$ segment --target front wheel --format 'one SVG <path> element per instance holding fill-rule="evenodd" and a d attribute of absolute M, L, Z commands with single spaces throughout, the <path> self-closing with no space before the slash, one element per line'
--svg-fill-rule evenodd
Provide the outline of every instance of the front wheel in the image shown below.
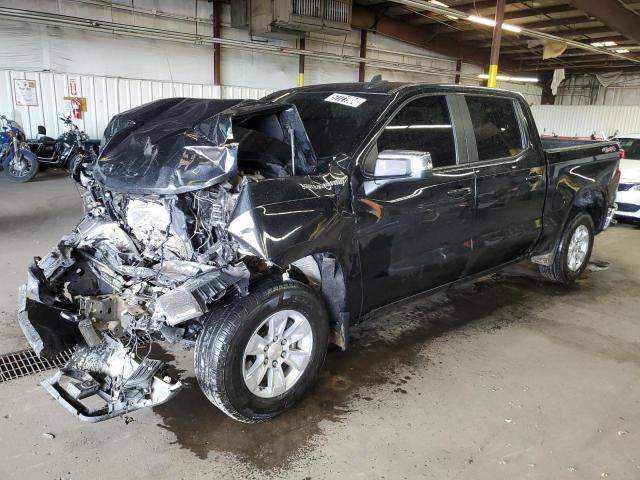
<path fill-rule="evenodd" d="M 200 386 L 210 401 L 228 415 L 240 421 L 251 423 L 268 420 L 281 413 L 298 401 L 316 378 L 324 361 L 328 345 L 329 323 L 325 305 L 317 293 L 306 285 L 293 280 L 263 279 L 252 286 L 250 295 L 243 298 L 235 296 L 218 309 L 211 312 L 206 320 L 197 342 L 195 353 L 195 373 Z"/>
<path fill-rule="evenodd" d="M 39 170 L 39 163 L 37 157 L 32 154 L 27 154 L 21 151 L 18 154 L 13 156 L 6 164 L 5 172 L 8 179 L 15 182 L 24 183 L 33 179 Z"/>
<path fill-rule="evenodd" d="M 585 213 L 578 213 L 567 223 L 560 242 L 556 250 L 553 263 L 549 266 L 541 265 L 540 270 L 545 277 L 555 282 L 568 284 L 573 282 L 583 273 L 587 266 L 592 252 L 594 237 L 594 226 L 593 221 L 590 215 Z"/>

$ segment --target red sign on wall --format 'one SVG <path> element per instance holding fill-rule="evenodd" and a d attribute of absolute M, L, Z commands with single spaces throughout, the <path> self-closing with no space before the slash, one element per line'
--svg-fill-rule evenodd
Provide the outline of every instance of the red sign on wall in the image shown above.
<path fill-rule="evenodd" d="M 73 97 L 75 97 L 79 96 L 79 79 L 76 77 L 69 77 L 68 80 L 69 95 Z"/>

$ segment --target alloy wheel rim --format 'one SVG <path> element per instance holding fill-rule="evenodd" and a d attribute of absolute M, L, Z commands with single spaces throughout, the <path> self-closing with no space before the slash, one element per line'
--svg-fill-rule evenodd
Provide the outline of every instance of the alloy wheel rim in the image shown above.
<path fill-rule="evenodd" d="M 27 175 L 31 169 L 31 162 L 27 158 L 20 156 L 17 162 L 14 160 L 10 162 L 9 168 L 12 176 L 17 177 L 22 177 Z"/>
<path fill-rule="evenodd" d="M 268 316 L 255 330 L 246 345 L 242 359 L 242 369 L 244 382 L 248 389 L 255 395 L 262 398 L 274 398 L 287 392 L 296 384 L 310 363 L 313 346 L 313 333 L 309 322 L 305 315 L 295 310 L 280 310 Z"/>
<path fill-rule="evenodd" d="M 589 232 L 586 226 L 580 224 L 574 231 L 569 243 L 567 255 L 567 265 L 570 270 L 574 272 L 577 271 L 582 267 L 587 255 L 590 241 L 589 236 Z"/>

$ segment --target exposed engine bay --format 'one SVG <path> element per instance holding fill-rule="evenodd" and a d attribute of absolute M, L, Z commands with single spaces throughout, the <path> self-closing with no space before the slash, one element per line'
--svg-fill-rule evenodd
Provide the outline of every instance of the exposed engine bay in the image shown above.
<path fill-rule="evenodd" d="M 275 267 L 254 241 L 242 239 L 242 224 L 233 235 L 228 227 L 241 193 L 253 182 L 294 174 L 297 160 L 299 171 L 309 171 L 314 158 L 289 108 L 256 116 L 254 111 L 215 114 L 199 125 L 174 132 L 174 145 L 166 149 L 166 131 L 155 144 L 150 132 L 138 161 L 124 154 L 123 144 L 136 141 L 139 126 L 126 138 L 126 131 L 141 121 L 135 110 L 127 116 L 115 116 L 106 131 L 107 140 L 95 165 L 88 165 L 79 175 L 86 215 L 49 255 L 34 260 L 20 293 L 19 320 L 26 337 L 39 355 L 50 359 L 66 348 L 74 349 L 71 359 L 55 376 L 42 383 L 49 393 L 80 419 L 94 422 L 166 401 L 180 389 L 182 383 L 166 375 L 164 362 L 150 358 L 150 346 L 156 339 L 193 346 L 208 311 L 227 294 L 248 295 L 250 278 Z M 100 399 L 97 407 L 85 399 Z M 238 150 L 238 137 L 247 145 Z M 182 106 L 182 115 L 193 114 Z M 158 115 L 153 108 L 144 115 Z"/>
<path fill-rule="evenodd" d="M 33 270 L 39 271 L 49 292 L 51 304 L 66 310 L 60 314 L 64 319 L 77 325 L 81 338 L 69 338 L 68 345 L 76 341 L 83 346 L 76 349 L 69 364 L 55 378 L 54 383 L 58 384 L 63 373 L 72 379 L 64 391 L 78 400 L 100 391 L 107 393 L 112 406 L 101 415 L 114 414 L 167 400 L 181 385 L 162 375 L 162 362 L 148 359 L 149 345 L 155 340 L 193 344 L 201 327 L 200 320 L 212 304 L 233 288 L 240 295 L 247 295 L 251 272 L 247 263 L 258 273 L 257 268 L 265 268 L 264 262 L 253 259 L 244 263 L 238 252 L 238 246 L 225 229 L 242 185 L 261 176 L 237 174 L 231 181 L 202 190 L 174 196 L 131 196 L 113 193 L 98 199 L 90 183 L 85 194 L 87 213 L 74 230 L 62 239 L 55 250 L 35 263 L 30 272 L 26 287 L 42 298 Z M 145 393 L 152 394 L 143 403 Z"/>

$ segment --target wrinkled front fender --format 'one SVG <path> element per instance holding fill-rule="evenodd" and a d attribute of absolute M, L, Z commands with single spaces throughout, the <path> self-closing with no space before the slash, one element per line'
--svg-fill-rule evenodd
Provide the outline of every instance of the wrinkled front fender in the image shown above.
<path fill-rule="evenodd" d="M 283 267 L 295 260 L 314 252 L 332 252 L 336 250 L 336 245 L 341 245 L 341 238 L 348 227 L 344 222 L 351 223 L 349 218 L 345 217 L 344 205 L 347 200 L 347 177 L 341 172 L 336 171 L 320 176 L 292 177 L 248 183 L 242 191 L 228 225 L 227 230 L 240 246 L 241 253 L 261 258 Z"/>

